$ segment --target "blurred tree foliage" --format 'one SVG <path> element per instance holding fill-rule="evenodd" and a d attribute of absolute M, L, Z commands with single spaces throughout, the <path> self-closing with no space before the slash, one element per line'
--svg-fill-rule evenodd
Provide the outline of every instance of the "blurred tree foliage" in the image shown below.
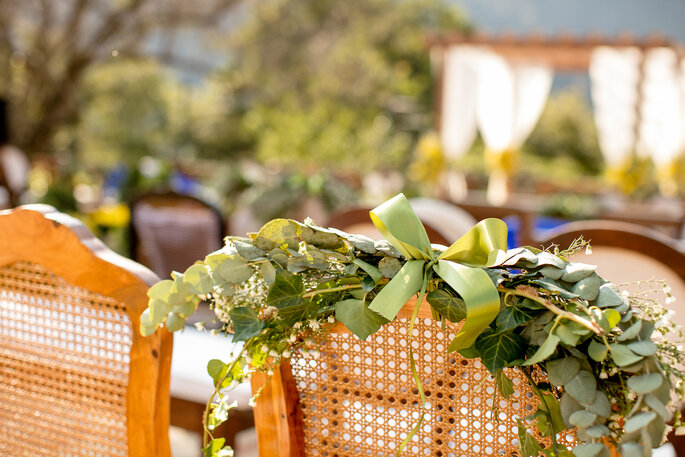
<path fill-rule="evenodd" d="M 537 125 L 526 142 L 525 149 L 529 155 L 551 160 L 551 162 L 563 160 L 572 165 L 572 171 L 582 175 L 598 175 L 604 170 L 604 162 L 598 145 L 597 134 L 591 109 L 583 94 L 577 90 L 566 90 L 550 97 Z"/>
<path fill-rule="evenodd" d="M 332 0 L 263 0 L 248 2 L 246 13 L 231 42 L 232 63 L 223 75 L 233 98 L 234 115 L 232 122 L 239 122 L 244 131 L 245 146 L 255 151 L 258 158 L 269 164 L 284 165 L 306 170 L 327 166 L 329 170 L 358 172 L 380 167 L 400 167 L 406 164 L 418 134 L 431 127 L 432 95 L 433 84 L 425 35 L 432 32 L 463 30 L 468 26 L 456 7 L 440 0 L 348 0 L 343 2 Z"/>

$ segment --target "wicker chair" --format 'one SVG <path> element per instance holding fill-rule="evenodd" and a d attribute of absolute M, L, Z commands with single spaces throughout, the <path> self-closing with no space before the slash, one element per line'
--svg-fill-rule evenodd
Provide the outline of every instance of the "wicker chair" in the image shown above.
<path fill-rule="evenodd" d="M 169 372 L 173 336 L 164 330 L 144 339 L 139 333 L 139 316 L 147 304 L 146 290 L 157 278 L 151 271 L 110 251 L 76 220 L 44 205 L 35 205 L 0 213 L 0 383 L 0 456 L 98 456 L 166 457 L 170 455 L 168 436 L 169 418 Z"/>
<path fill-rule="evenodd" d="M 168 277 L 172 271 L 183 271 L 197 259 L 223 246 L 223 237 L 226 232 L 225 223 L 219 211 L 207 203 L 194 197 L 170 192 L 150 192 L 137 197 L 130 203 L 131 215 L 130 235 L 131 245 L 131 258 L 149 267 L 162 278 Z"/>
<path fill-rule="evenodd" d="M 408 321 L 415 303 L 408 303 L 396 319 L 363 342 L 339 325 L 330 333 L 320 355 L 300 350 L 288 363 L 284 363 L 265 386 L 255 406 L 255 419 L 261 457 L 348 456 L 394 456 L 399 445 L 419 418 L 422 407 L 411 375 L 408 357 Z M 445 331 L 431 317 L 430 307 L 423 302 L 415 327 L 412 345 L 428 404 L 421 429 L 407 447 L 403 455 L 457 456 L 518 455 L 517 419 L 530 415 L 538 403 L 523 374 L 509 369 L 508 374 L 514 383 L 515 391 L 508 401 L 495 392 L 495 383 L 478 359 L 468 360 L 455 353 L 447 354 L 447 347 L 456 329 L 449 322 Z M 255 374 L 252 379 L 253 392 L 265 384 L 264 374 Z M 561 438 L 570 444 L 575 438 L 569 435 Z"/>

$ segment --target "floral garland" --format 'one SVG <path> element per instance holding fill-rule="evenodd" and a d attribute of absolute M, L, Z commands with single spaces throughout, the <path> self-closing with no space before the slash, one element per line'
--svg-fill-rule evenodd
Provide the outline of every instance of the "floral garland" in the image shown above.
<path fill-rule="evenodd" d="M 521 456 L 609 456 L 609 444 L 628 457 L 646 456 L 662 442 L 670 419 L 678 432 L 685 430 L 678 410 L 673 413 L 672 393 L 683 399 L 685 374 L 677 368 L 684 355 L 676 340 L 683 335 L 670 320 L 669 312 L 648 294 L 629 295 L 597 275 L 595 266 L 568 261 L 568 257 L 589 245 L 581 239 L 561 253 L 556 246 L 543 250 L 527 247 L 507 251 L 501 250 L 503 221 L 485 220 L 449 248 L 428 245 L 424 230 L 402 194 L 372 211 L 372 219 L 389 241 L 375 241 L 363 236 L 284 219 L 275 219 L 247 238 L 227 237 L 225 247 L 149 289 L 149 306 L 141 316 L 141 333 L 149 336 L 162 324 L 170 331 L 180 331 L 201 300 L 208 302 L 223 330 L 233 333 L 233 341 L 244 341 L 241 352 L 228 363 L 213 359 L 207 367 L 216 387 L 205 409 L 203 446 L 206 457 L 225 457 L 233 454 L 222 438 L 213 437 L 214 429 L 229 418 L 231 389 L 255 372 L 273 373 L 280 363 L 299 350 L 317 350 L 325 340 L 327 331 L 339 321 L 363 341 L 391 320 L 408 298 L 419 293 L 416 311 L 424 296 L 438 321 L 465 322 L 449 350 L 458 350 L 465 358 L 478 358 L 496 379 L 499 392 L 509 398 L 514 388 L 502 369 L 510 366 L 522 370 L 541 401 L 537 411 L 523 420 L 536 425 L 542 436 L 551 437 L 552 445 L 544 447 L 518 423 Z M 581 444 L 571 450 L 555 440 L 558 433 L 573 427 Z M 459 284 L 461 279 L 482 292 L 475 299 Z M 548 382 L 535 382 L 531 374 L 535 369 L 547 374 Z M 420 424 L 420 420 L 398 449 L 398 456 Z M 668 287 L 663 285 L 667 303 L 673 300 Z M 494 291 L 495 302 L 487 298 Z"/>

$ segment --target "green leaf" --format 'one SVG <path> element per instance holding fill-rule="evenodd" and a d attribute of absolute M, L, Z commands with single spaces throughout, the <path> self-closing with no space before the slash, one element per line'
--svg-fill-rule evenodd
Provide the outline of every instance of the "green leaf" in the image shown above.
<path fill-rule="evenodd" d="M 598 297 L 601 284 L 601 280 L 597 274 L 595 273 L 579 281 L 572 287 L 571 292 L 577 294 L 579 298 L 590 301 L 594 300 Z"/>
<path fill-rule="evenodd" d="M 299 304 L 302 300 L 301 296 L 305 291 L 302 278 L 287 271 L 282 269 L 278 269 L 276 275 L 274 282 L 267 295 L 266 304 L 270 306 L 274 306 L 279 309 Z"/>
<path fill-rule="evenodd" d="M 560 403 L 553 394 L 543 393 L 542 397 L 542 401 L 540 405 L 540 409 L 546 412 L 551 421 L 553 434 L 557 434 L 566 429 L 560 407 Z"/>
<path fill-rule="evenodd" d="M 511 330 L 499 332 L 495 332 L 490 329 L 486 329 L 476 340 L 476 347 L 480 353 L 482 364 L 494 375 L 496 371 L 507 366 L 511 362 L 522 357 L 524 353 L 526 345 L 525 340 Z"/>
<path fill-rule="evenodd" d="M 664 380 L 661 374 L 657 373 L 652 373 L 643 375 L 630 377 L 627 381 L 627 384 L 629 388 L 638 394 L 647 394 L 656 391 L 661 385 Z"/>
<path fill-rule="evenodd" d="M 233 244 L 235 247 L 238 254 L 245 260 L 250 261 L 260 257 L 264 257 L 266 255 L 266 251 L 259 248 L 249 243 L 237 240 L 233 240 Z"/>
<path fill-rule="evenodd" d="M 259 231 L 256 238 L 262 238 L 271 241 L 276 247 L 288 242 L 286 240 L 297 237 L 297 227 L 291 220 L 281 218 L 277 219 L 274 219 L 266 223 Z"/>
<path fill-rule="evenodd" d="M 384 317 L 369 309 L 368 305 L 363 300 L 351 299 L 346 299 L 335 304 L 335 309 L 336 319 L 343 323 L 349 330 L 362 340 L 366 340 L 368 336 L 374 333 L 384 324 L 388 322 Z"/>
<path fill-rule="evenodd" d="M 574 322 L 565 322 L 565 323 L 558 325 L 555 330 L 555 333 L 563 344 L 567 346 L 575 347 L 578 343 L 582 335 L 577 334 L 574 330 Z"/>
<path fill-rule="evenodd" d="M 602 312 L 600 320 L 600 325 L 605 331 L 610 332 L 620 321 L 621 317 L 620 313 L 613 309 L 607 309 Z"/>
<path fill-rule="evenodd" d="M 623 298 L 619 290 L 615 285 L 610 283 L 607 283 L 600 286 L 599 294 L 594 303 L 594 305 L 600 308 L 615 307 L 623 304 Z"/>
<path fill-rule="evenodd" d="M 530 322 L 537 313 L 527 309 L 522 309 L 516 306 L 505 306 L 501 308 L 496 320 L 496 325 L 499 330 L 508 330 Z"/>
<path fill-rule="evenodd" d="M 206 265 L 201 263 L 190 266 L 184 273 L 183 280 L 187 288 L 195 294 L 202 295 L 206 294 L 212 291 L 213 283 L 209 272 Z"/>
<path fill-rule="evenodd" d="M 525 361 L 521 366 L 527 366 L 539 363 L 543 361 L 552 355 L 556 349 L 560 339 L 557 335 L 550 335 L 545 341 L 532 356 Z"/>
<path fill-rule="evenodd" d="M 254 336 L 258 335 L 264 327 L 264 322 L 259 317 L 254 309 L 245 307 L 235 308 L 229 312 L 229 316 L 234 326 L 234 332 L 233 341 L 245 341 Z"/>
<path fill-rule="evenodd" d="M 215 269 L 225 260 L 231 255 L 235 254 L 235 251 L 227 246 L 224 247 L 216 251 L 209 254 L 205 257 L 205 262 L 211 271 Z"/>
<path fill-rule="evenodd" d="M 624 367 L 639 362 L 643 357 L 636 354 L 629 349 L 624 345 L 614 343 L 610 345 L 610 350 L 611 356 L 616 365 L 620 367 Z"/>
<path fill-rule="evenodd" d="M 587 428 L 584 433 L 592 438 L 597 439 L 609 436 L 610 430 L 605 425 L 600 424 Z"/>
<path fill-rule="evenodd" d="M 252 276 L 253 271 L 244 259 L 236 255 L 237 256 L 229 256 L 224 260 L 214 269 L 214 273 L 222 280 L 231 284 L 239 284 L 248 280 Z"/>
<path fill-rule="evenodd" d="M 268 261 L 264 261 L 259 264 L 260 273 L 262 277 L 267 284 L 271 284 L 275 281 L 276 275 L 276 271 L 273 265 Z"/>
<path fill-rule="evenodd" d="M 590 371 L 580 370 L 576 376 L 564 386 L 565 392 L 572 396 L 576 400 L 582 404 L 589 404 L 593 403 L 597 392 L 596 389 L 596 380 Z"/>
<path fill-rule="evenodd" d="M 521 420 L 517 418 L 517 425 L 519 441 L 519 446 L 521 457 L 537 457 L 542 449 L 536 439 L 532 435 L 528 433 L 526 428 Z"/>
<path fill-rule="evenodd" d="M 597 391 L 593 403 L 585 406 L 588 411 L 603 417 L 608 418 L 611 414 L 611 406 L 607 396 L 603 391 Z"/>
<path fill-rule="evenodd" d="M 573 448 L 572 453 L 577 457 L 600 457 L 609 456 L 609 452 L 608 448 L 604 445 L 599 443 L 590 443 L 588 444 L 580 444 Z"/>
<path fill-rule="evenodd" d="M 170 293 L 171 293 L 171 288 L 173 284 L 173 280 L 167 279 L 158 282 L 152 286 L 150 288 L 147 292 L 148 297 L 152 299 L 160 300 L 164 302 L 168 302 Z"/>
<path fill-rule="evenodd" d="M 580 364 L 577 358 L 570 357 L 554 360 L 546 362 L 546 371 L 547 371 L 550 383 L 556 386 L 563 386 L 574 378 L 579 371 Z"/>
<path fill-rule="evenodd" d="M 588 355 L 594 360 L 598 362 L 602 362 L 608 354 L 609 348 L 605 344 L 592 340 L 588 347 Z"/>
<path fill-rule="evenodd" d="M 378 264 L 378 268 L 381 274 L 385 277 L 390 279 L 394 277 L 397 273 L 401 269 L 402 265 L 398 259 L 391 257 L 385 256 Z"/>
<path fill-rule="evenodd" d="M 426 299 L 433 309 L 442 316 L 451 322 L 458 323 L 466 317 L 466 308 L 464 302 L 461 298 L 457 297 L 442 289 L 438 289 L 427 294 Z"/>
<path fill-rule="evenodd" d="M 365 292 L 369 292 L 373 290 L 375 288 L 376 284 L 372 278 L 368 276 L 367 276 L 363 278 L 362 283 L 362 288 Z"/>
<path fill-rule="evenodd" d="M 579 410 L 570 415 L 569 420 L 572 425 L 579 427 L 585 428 L 589 427 L 594 424 L 598 416 L 596 414 L 589 412 L 585 410 Z"/>
<path fill-rule="evenodd" d="M 140 333 L 144 336 L 148 336 L 154 334 L 157 328 L 158 324 L 152 321 L 150 317 L 150 308 L 146 308 L 141 315 L 140 320 Z"/>
<path fill-rule="evenodd" d="M 575 262 L 571 262 L 566 265 L 564 272 L 561 279 L 566 282 L 575 283 L 593 274 L 598 266 Z"/>
<path fill-rule="evenodd" d="M 644 457 L 643 448 L 640 444 L 632 442 L 629 442 L 621 444 L 621 457 Z M 651 450 L 650 453 L 651 456 Z"/>
<path fill-rule="evenodd" d="M 150 323 L 159 324 L 163 322 L 167 315 L 171 312 L 173 308 L 169 302 L 164 300 L 155 298 L 156 299 L 150 299 L 148 307 L 149 313 L 149 317 Z"/>
<path fill-rule="evenodd" d="M 632 433 L 648 426 L 652 421 L 656 419 L 657 415 L 653 412 L 640 412 L 629 418 L 625 421 L 624 429 L 626 433 Z"/>
<path fill-rule="evenodd" d="M 185 326 L 185 319 L 177 313 L 172 312 L 167 316 L 166 321 L 166 325 L 167 329 L 171 332 L 176 332 L 174 331 L 182 330 Z"/>
<path fill-rule="evenodd" d="M 559 283 L 551 279 L 546 278 L 542 278 L 531 281 L 531 283 L 541 286 L 545 290 L 553 294 L 559 295 L 563 298 L 569 299 L 578 298 L 578 296 L 562 287 Z"/>
<path fill-rule="evenodd" d="M 573 425 L 570 422 L 570 417 L 573 413 L 577 411 L 584 410 L 584 407 L 571 396 L 565 393 L 562 396 L 560 403 L 560 411 L 565 424 L 570 427 Z"/>
<path fill-rule="evenodd" d="M 506 399 L 507 399 L 514 393 L 514 389 L 512 380 L 505 375 L 503 370 L 499 369 L 495 374 L 495 378 L 497 387 L 501 395 Z"/>
<path fill-rule="evenodd" d="M 317 306 L 310 301 L 306 301 L 301 303 L 283 308 L 279 310 L 279 315 L 287 325 L 291 326 L 299 321 L 303 321 L 317 311 Z"/>
<path fill-rule="evenodd" d="M 377 267 L 374 266 L 360 259 L 357 258 L 353 260 L 353 263 L 357 265 L 369 275 L 373 280 L 376 285 L 380 280 L 381 280 L 383 276 Z"/>
<path fill-rule="evenodd" d="M 540 269 L 539 272 L 545 277 L 554 280 L 558 280 L 563 276 L 564 270 L 560 268 L 554 266 L 548 265 Z"/>
<path fill-rule="evenodd" d="M 665 421 L 671 420 L 671 413 L 663 402 L 656 397 L 656 395 L 650 394 L 645 395 L 645 403 L 656 413 Z"/>
<path fill-rule="evenodd" d="M 643 320 L 638 320 L 634 323 L 621 334 L 617 337 L 617 341 L 624 342 L 636 338 L 639 334 L 642 328 Z"/>
<path fill-rule="evenodd" d="M 204 454 L 204 457 L 215 457 L 220 452 L 223 447 L 225 443 L 225 438 L 217 438 L 211 440 L 202 450 Z"/>
<path fill-rule="evenodd" d="M 470 347 L 461 349 L 457 352 L 465 358 L 470 359 L 476 358 L 480 358 L 480 353 L 476 347 L 476 343 L 474 342 Z"/>

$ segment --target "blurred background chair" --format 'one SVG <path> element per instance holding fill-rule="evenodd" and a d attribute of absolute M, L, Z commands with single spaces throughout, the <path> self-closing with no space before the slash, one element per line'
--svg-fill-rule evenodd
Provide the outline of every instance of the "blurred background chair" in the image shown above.
<path fill-rule="evenodd" d="M 167 191 L 145 193 L 130 201 L 131 218 L 130 231 L 130 248 L 131 258 L 147 266 L 162 278 L 168 277 L 172 271 L 183 271 L 198 259 L 202 259 L 207 254 L 223 246 L 223 238 L 226 232 L 226 225 L 220 212 L 210 204 L 194 197 Z"/>
<path fill-rule="evenodd" d="M 428 224 L 442 236 L 443 236 L 449 245 L 456 241 L 475 225 L 479 222 L 466 211 L 451 203 L 437 199 L 421 197 L 409 199 L 411 205 L 417 215 L 423 222 Z"/>
<path fill-rule="evenodd" d="M 173 337 L 164 329 L 145 339 L 139 332 L 139 315 L 147 306 L 146 290 L 159 279 L 150 270 L 111 251 L 75 219 L 44 205 L 23 207 L 0 214 L 0 379 L 0 454 L 10 456 L 87 455 L 144 457 L 148 456 L 169 457 L 169 372 Z"/>

